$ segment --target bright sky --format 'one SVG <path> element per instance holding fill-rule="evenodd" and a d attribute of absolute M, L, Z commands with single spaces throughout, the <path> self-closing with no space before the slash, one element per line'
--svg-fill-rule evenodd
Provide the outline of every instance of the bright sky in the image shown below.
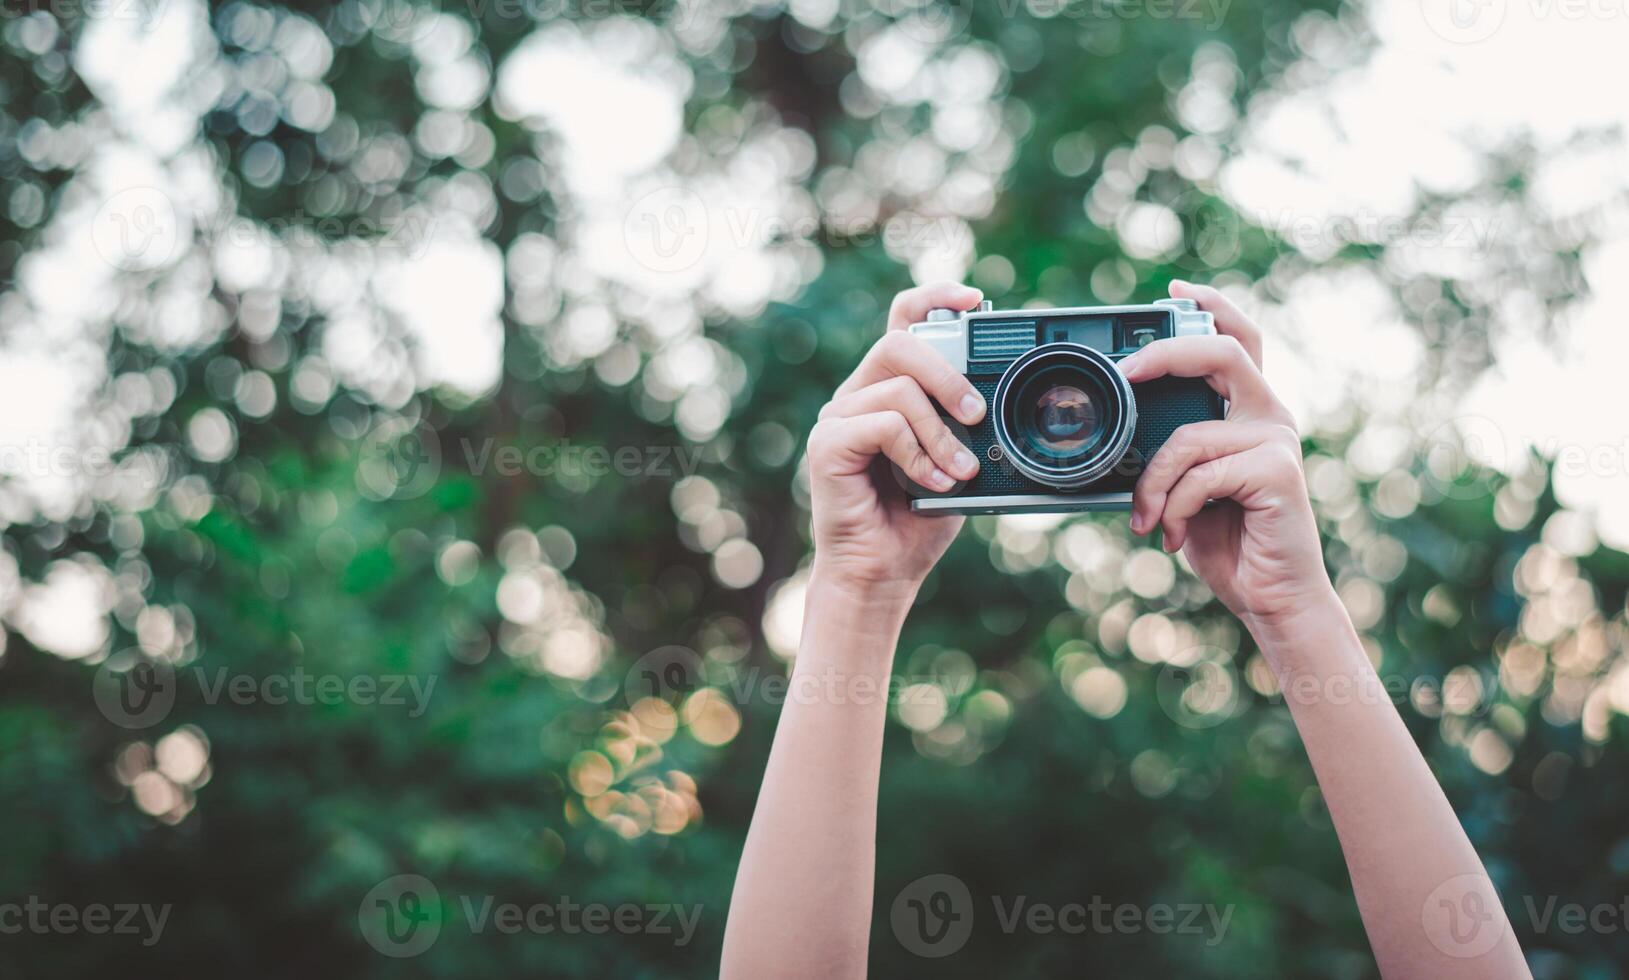
<path fill-rule="evenodd" d="M 1372 15 L 1381 46 L 1367 63 L 1309 91 L 1292 93 L 1247 119 L 1247 144 L 1258 150 L 1224 169 L 1225 192 L 1271 225 L 1321 227 L 1330 216 L 1349 216 L 1362 226 L 1384 228 L 1384 218 L 1407 212 L 1417 186 L 1442 194 L 1464 189 L 1476 178 L 1474 151 L 1525 136 L 1542 149 L 1555 148 L 1580 129 L 1614 127 L 1629 133 L 1628 5 L 1611 0 L 1380 0 Z M 1629 160 L 1621 143 L 1606 150 L 1569 155 L 1536 175 L 1537 197 L 1555 217 L 1593 218 L 1602 244 L 1586 255 L 1585 272 L 1593 297 L 1575 310 L 1561 349 L 1538 341 L 1538 329 L 1514 330 L 1498 352 L 1499 364 L 1450 415 L 1478 434 L 1488 462 L 1508 467 L 1522 460 L 1529 445 L 1563 459 L 1555 480 L 1563 504 L 1597 515 L 1603 541 L 1629 548 L 1629 416 L 1608 407 L 1629 353 L 1624 311 L 1629 308 L 1629 226 L 1622 206 Z M 1264 315 L 1280 333 L 1316 338 L 1305 358 L 1288 358 L 1269 372 L 1308 423 L 1350 398 L 1383 415 L 1408 398 L 1419 344 L 1363 276 L 1303 282 L 1288 309 Z M 1507 230 L 1493 214 L 1467 214 L 1435 259 L 1460 270 L 1475 264 L 1480 245 Z M 1300 172 L 1274 164 L 1271 157 L 1291 160 Z"/>

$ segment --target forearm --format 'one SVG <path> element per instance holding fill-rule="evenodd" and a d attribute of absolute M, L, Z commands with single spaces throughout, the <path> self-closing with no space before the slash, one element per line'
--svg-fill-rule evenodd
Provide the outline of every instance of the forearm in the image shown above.
<path fill-rule="evenodd" d="M 1383 975 L 1389 978 L 1477 978 L 1481 980 L 1530 976 L 1517 943 L 1481 863 L 1436 780 L 1375 675 L 1347 615 L 1332 591 L 1283 623 L 1252 624 L 1252 630 L 1276 674 L 1302 738 L 1343 849 L 1364 925 Z"/>
<path fill-rule="evenodd" d="M 803 635 L 735 885 L 724 939 L 723 977 L 864 976 L 873 890 L 877 795 L 889 676 L 898 633 L 911 597 L 905 594 L 888 595 L 840 587 L 816 568 L 807 593 Z"/>

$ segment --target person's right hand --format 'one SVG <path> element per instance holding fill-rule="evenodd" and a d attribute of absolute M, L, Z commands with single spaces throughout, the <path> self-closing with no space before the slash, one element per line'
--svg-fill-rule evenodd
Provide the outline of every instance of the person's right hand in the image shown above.
<path fill-rule="evenodd" d="M 911 595 L 945 551 L 964 521 L 959 516 L 924 516 L 911 511 L 907 495 L 885 474 L 879 481 L 871 465 L 880 454 L 897 464 L 914 482 L 933 490 L 949 490 L 955 480 L 968 480 L 978 472 L 978 461 L 938 416 L 935 401 L 962 423 L 972 425 L 984 417 L 986 404 L 966 378 L 906 329 L 934 308 L 970 309 L 983 297 L 979 290 L 951 282 L 906 289 L 892 300 L 887 331 L 824 408 L 808 439 L 808 461 L 813 509 L 816 573 L 844 587 L 903 596 Z"/>

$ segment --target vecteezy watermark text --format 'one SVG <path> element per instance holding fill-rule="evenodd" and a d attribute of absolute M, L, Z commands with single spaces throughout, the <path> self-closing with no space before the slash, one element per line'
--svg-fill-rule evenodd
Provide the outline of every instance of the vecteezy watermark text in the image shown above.
<path fill-rule="evenodd" d="M 1140 933 L 1201 936 L 1208 948 L 1224 940 L 1235 906 L 1206 903 L 1149 903 L 1115 902 L 1096 894 L 1087 900 L 1057 903 L 1036 900 L 1027 895 L 990 896 L 996 927 L 1004 934 L 1128 935 Z M 950 874 L 931 874 L 911 882 L 896 895 L 889 912 L 893 931 L 902 946 L 921 957 L 938 958 L 956 953 L 970 937 L 977 914 L 971 891 L 963 880 Z"/>
<path fill-rule="evenodd" d="M 115 20 L 122 19 L 150 23 L 162 16 L 167 0 L 6 0 L 0 7 L 0 22 L 31 16 L 37 13 L 45 13 L 63 21 Z"/>
<path fill-rule="evenodd" d="M 1005 904 L 1000 896 L 991 896 L 1000 931 L 1010 935 L 1021 931 L 1038 934 L 1057 932 L 1075 935 L 1091 932 L 1098 935 L 1149 933 L 1205 936 L 1205 946 L 1213 946 L 1223 940 L 1234 910 L 1232 904 L 1220 907 L 1204 903 L 1153 903 L 1145 906 L 1134 903 L 1114 903 L 1094 894 L 1087 903 L 1072 902 L 1059 905 L 1031 901 L 1019 894 Z"/>
<path fill-rule="evenodd" d="M 413 257 L 422 254 L 434 236 L 436 221 L 429 213 L 411 208 L 387 221 L 368 215 L 337 216 L 311 215 L 299 210 L 253 220 L 238 214 L 195 215 L 181 206 L 164 190 L 149 186 L 134 186 L 112 193 L 101 204 L 91 222 L 91 245 L 112 268 L 128 271 L 148 271 L 170 263 L 198 234 L 213 244 L 240 247 L 264 244 L 315 247 L 325 243 L 365 241 L 375 248 Z"/>
<path fill-rule="evenodd" d="M 146 903 L 92 903 L 81 905 L 62 902 L 48 902 L 37 896 L 30 896 L 26 901 L 0 903 L 0 934 L 15 935 L 26 933 L 36 935 L 107 935 L 140 937 L 141 946 L 152 947 L 160 940 L 172 908 L 171 904 L 154 905 Z"/>
<path fill-rule="evenodd" d="M 493 933 L 504 935 L 640 935 L 669 937 L 676 948 L 691 943 L 703 909 L 700 904 L 579 902 L 565 895 L 549 901 L 519 903 L 499 900 L 495 895 L 458 895 L 455 902 L 444 902 L 435 884 L 422 875 L 402 873 L 377 884 L 363 897 L 358 910 L 358 922 L 365 940 L 379 953 L 398 959 L 419 955 L 433 945 L 444 927 L 459 922 L 474 935 Z"/>
<path fill-rule="evenodd" d="M 334 706 L 345 704 L 407 708 L 408 717 L 419 718 L 426 711 L 438 679 L 435 674 L 367 674 L 349 675 L 313 673 L 297 666 L 292 672 L 264 675 L 234 674 L 224 667 L 209 670 L 199 665 L 179 675 L 172 666 L 126 652 L 109 658 L 96 673 L 93 683 L 94 699 L 105 717 L 119 726 L 132 729 L 149 728 L 167 717 L 175 702 L 180 676 L 191 676 L 204 704 Z"/>
<path fill-rule="evenodd" d="M 626 478 L 672 478 L 692 476 L 699 466 L 704 448 L 674 445 L 624 446 L 613 448 L 600 445 L 575 445 L 568 440 L 557 444 L 522 447 L 508 444 L 500 445 L 496 439 L 473 440 L 465 438 L 459 442 L 469 472 L 476 476 L 491 471 L 501 477 L 512 477 L 526 474 L 542 477 L 558 476 L 599 478 L 612 474 Z"/>
<path fill-rule="evenodd" d="M 1500 696 L 1498 677 L 1461 666 L 1440 677 L 1428 674 L 1378 673 L 1369 669 L 1320 675 L 1290 672 L 1275 676 L 1275 689 L 1262 695 L 1264 703 L 1294 707 L 1321 706 L 1334 707 L 1388 705 L 1399 708 L 1410 704 L 1423 713 L 1480 717 L 1490 712 Z M 1237 716 L 1245 709 L 1245 683 L 1227 653 L 1207 646 L 1198 655 L 1163 665 L 1156 683 L 1156 699 L 1168 716 L 1184 728 L 1211 729 Z"/>

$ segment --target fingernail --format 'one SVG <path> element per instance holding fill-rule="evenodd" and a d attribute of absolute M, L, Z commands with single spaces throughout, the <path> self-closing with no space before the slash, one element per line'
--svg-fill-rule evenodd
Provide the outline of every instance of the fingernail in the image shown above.
<path fill-rule="evenodd" d="M 970 476 L 977 472 L 977 465 L 975 457 L 969 452 L 964 449 L 956 453 L 953 461 L 957 470 Z"/>
<path fill-rule="evenodd" d="M 931 486 L 939 490 L 949 490 L 955 482 L 949 475 L 936 468 L 929 474 L 929 479 Z"/>
<path fill-rule="evenodd" d="M 1142 533 L 1143 517 L 1139 514 L 1133 513 L 1130 519 L 1129 526 L 1132 532 L 1138 534 Z"/>
<path fill-rule="evenodd" d="M 1136 369 L 1140 352 L 1137 354 L 1133 354 L 1126 357 L 1119 362 L 1118 367 L 1123 375 L 1130 378 Z"/>
<path fill-rule="evenodd" d="M 984 410 L 984 400 L 977 392 L 968 392 L 960 401 L 960 413 L 964 421 L 971 423 L 981 417 Z"/>
<path fill-rule="evenodd" d="M 1169 284 L 1174 287 L 1186 288 L 1191 285 L 1188 281 L 1180 279 L 1172 279 Z"/>

